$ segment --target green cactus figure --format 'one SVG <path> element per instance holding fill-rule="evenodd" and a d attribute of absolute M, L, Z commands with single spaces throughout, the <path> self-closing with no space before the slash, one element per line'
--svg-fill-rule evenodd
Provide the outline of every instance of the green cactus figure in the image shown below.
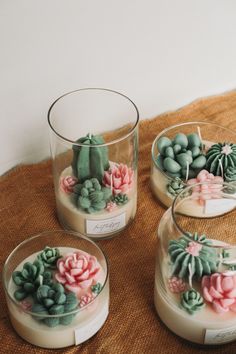
<path fill-rule="evenodd" d="M 219 143 L 212 145 L 209 149 L 206 155 L 207 162 L 206 163 L 206 168 L 209 172 L 214 174 L 216 176 L 221 176 L 228 171 L 229 168 L 236 168 L 236 144 L 230 143 Z"/>
<path fill-rule="evenodd" d="M 211 245 L 211 241 L 207 239 L 205 235 L 198 236 L 197 232 L 192 235 L 189 233 L 187 237 L 183 236 L 176 240 L 170 240 L 168 250 L 172 264 L 172 275 L 176 275 L 180 278 L 187 278 L 189 275 L 189 264 L 192 270 L 192 275 L 199 279 L 205 274 L 209 275 L 217 271 L 217 252 L 211 247 L 207 247 Z"/>
<path fill-rule="evenodd" d="M 179 177 L 175 177 L 168 183 L 167 187 L 166 187 L 169 194 L 173 197 L 177 196 L 186 186 L 186 185 Z"/>
<path fill-rule="evenodd" d="M 183 179 L 187 179 L 196 177 L 200 170 L 204 168 L 206 164 L 206 158 L 202 151 L 202 143 L 197 133 L 186 135 L 182 133 L 178 133 L 172 140 L 164 136 L 157 140 L 157 148 L 159 153 L 157 157 L 157 163 L 163 171 L 167 173 L 171 177 L 178 177 Z"/>
<path fill-rule="evenodd" d="M 53 248 L 46 246 L 44 250 L 37 256 L 38 260 L 40 260 L 43 264 L 45 268 L 52 268 L 52 269 L 56 268 L 56 264 L 58 259 L 61 257 L 60 252 L 57 248 Z"/>
<path fill-rule="evenodd" d="M 110 188 L 102 187 L 99 182 L 95 177 L 91 179 L 85 180 L 83 184 L 77 184 L 74 188 L 75 202 L 78 207 L 88 213 L 94 213 L 100 211 L 106 207 L 106 203 L 110 200 L 112 196 L 112 192 Z"/>
<path fill-rule="evenodd" d="M 33 294 L 41 284 L 51 284 L 52 280 L 52 275 L 50 271 L 45 271 L 45 268 L 42 262 L 37 259 L 34 263 L 26 262 L 23 266 L 22 271 L 13 271 L 12 278 L 14 282 L 19 288 L 14 292 L 14 296 L 17 301 L 21 301 L 29 295 Z"/>
<path fill-rule="evenodd" d="M 203 298 L 199 292 L 193 289 L 191 289 L 181 294 L 181 305 L 188 313 L 192 315 L 196 312 L 200 310 L 205 306 Z"/>
<path fill-rule="evenodd" d="M 123 205 L 127 203 L 128 201 L 128 196 L 126 194 L 122 194 L 120 193 L 118 194 L 114 196 L 113 195 L 112 201 L 116 203 L 118 205 Z"/>
<path fill-rule="evenodd" d="M 78 139 L 77 142 L 83 144 L 82 146 L 73 145 L 73 152 L 72 169 L 74 174 L 78 179 L 81 183 L 88 179 L 97 178 L 99 182 L 102 182 L 104 171 L 109 170 L 108 150 L 106 146 L 98 147 L 100 145 L 105 143 L 103 138 L 99 135 L 95 136 L 93 135 L 87 134 L 87 136 Z M 91 145 L 98 145 L 96 146 L 89 146 Z"/>
<path fill-rule="evenodd" d="M 47 326 L 51 327 L 55 327 L 60 324 L 65 325 L 70 324 L 74 316 L 73 314 L 57 317 L 53 317 L 52 315 L 62 315 L 75 310 L 78 305 L 78 301 L 74 293 L 65 293 L 64 288 L 60 283 L 56 283 L 51 286 L 43 285 L 39 287 L 35 295 L 36 303 L 32 307 L 32 312 L 37 313 L 41 317 L 35 316 L 35 318 L 44 322 Z M 50 317 L 46 316 L 51 315 Z"/>

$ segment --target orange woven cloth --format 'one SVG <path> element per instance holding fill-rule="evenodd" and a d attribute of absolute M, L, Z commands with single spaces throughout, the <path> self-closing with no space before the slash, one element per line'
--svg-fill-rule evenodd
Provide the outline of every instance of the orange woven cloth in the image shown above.
<path fill-rule="evenodd" d="M 107 321 L 98 333 L 84 344 L 59 350 L 47 350 L 30 345 L 18 336 L 12 328 L 8 315 L 2 283 L 0 289 L 0 353 L 80 353 L 113 354 L 126 353 L 130 354 L 149 353 L 171 354 L 176 353 L 186 354 L 193 353 L 214 353 L 231 354 L 236 353 L 236 342 L 218 347 L 206 347 L 194 345 L 178 337 L 169 331 L 157 316 L 153 303 L 155 252 L 157 241 L 156 231 L 160 220 L 165 210 L 152 196 L 150 188 L 151 145 L 156 135 L 165 128 L 174 124 L 186 121 L 208 121 L 215 122 L 236 130 L 236 91 L 223 95 L 199 100 L 177 111 L 164 114 L 150 120 L 141 121 L 140 126 L 139 157 L 138 206 L 136 218 L 128 228 L 112 239 L 98 242 L 108 257 L 110 268 L 110 312 Z M 1 270 L 7 256 L 21 241 L 33 235 L 45 230 L 61 228 L 57 219 L 52 177 L 51 160 L 37 164 L 17 167 L 0 178 L 0 229 L 1 247 L 0 258 Z"/>

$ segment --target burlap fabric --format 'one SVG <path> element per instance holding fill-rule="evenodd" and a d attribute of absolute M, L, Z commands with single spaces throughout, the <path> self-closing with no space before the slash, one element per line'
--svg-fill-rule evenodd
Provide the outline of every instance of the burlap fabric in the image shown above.
<path fill-rule="evenodd" d="M 151 144 L 155 137 L 162 129 L 179 122 L 195 120 L 207 120 L 221 124 L 236 130 L 236 92 L 232 92 L 225 95 L 199 100 L 177 111 L 164 114 L 154 119 L 142 121 L 140 127 L 138 201 L 138 210 L 134 222 L 123 232 L 113 239 L 98 242 L 109 258 L 110 268 L 110 291 L 111 297 L 109 318 L 101 330 L 92 338 L 81 346 L 58 350 L 47 350 L 35 347 L 22 340 L 14 331 L 9 321 L 2 285 L 0 296 L 0 353 L 51 353 L 55 352 L 64 353 L 117 353 L 156 353 L 165 354 L 182 353 L 218 353 L 231 354 L 236 353 L 236 342 L 224 346 L 207 348 L 191 344 L 174 335 L 163 325 L 156 314 L 153 301 L 155 252 L 156 244 L 156 230 L 159 222 L 165 210 L 154 198 L 151 193 L 149 182 L 151 158 Z M 38 164 L 23 166 L 19 166 L 0 178 L 0 206 L 1 268 L 9 253 L 22 241 L 32 235 L 48 229 L 56 229 L 60 227 L 56 215 L 51 166 L 51 161 Z"/>

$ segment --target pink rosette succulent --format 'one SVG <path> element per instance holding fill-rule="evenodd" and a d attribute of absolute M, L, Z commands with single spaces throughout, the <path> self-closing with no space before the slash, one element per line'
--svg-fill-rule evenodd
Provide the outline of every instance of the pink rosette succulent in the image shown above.
<path fill-rule="evenodd" d="M 72 176 L 68 176 L 64 177 L 61 177 L 59 184 L 60 184 L 60 189 L 64 192 L 68 194 L 72 193 L 73 192 L 73 188 L 78 182 L 77 178 L 76 178 Z"/>
<path fill-rule="evenodd" d="M 185 291 L 186 287 L 186 283 L 180 278 L 177 277 L 173 277 L 168 279 L 168 286 L 171 292 L 174 293 L 180 293 L 184 291 Z"/>
<path fill-rule="evenodd" d="M 222 314 L 230 310 L 236 312 L 236 275 L 226 275 L 218 273 L 215 273 L 210 276 L 204 276 L 201 283 L 203 292 L 203 296 L 205 300 L 212 304 L 213 309 L 218 313 Z"/>
<path fill-rule="evenodd" d="M 94 296 L 91 292 L 89 295 L 89 293 L 87 294 L 82 296 L 80 299 L 79 305 L 81 308 L 85 306 L 91 302 L 94 298 Z"/>
<path fill-rule="evenodd" d="M 110 212 L 115 211 L 113 210 L 117 209 L 117 204 L 114 202 L 111 201 L 107 203 L 106 208 L 107 211 Z"/>
<path fill-rule="evenodd" d="M 190 179 L 187 182 L 188 187 L 197 183 L 207 182 L 211 182 L 212 183 L 204 184 L 193 187 L 193 192 L 192 197 L 193 199 L 197 199 L 200 205 L 204 205 L 205 201 L 210 199 L 219 198 L 221 189 L 222 188 L 223 178 L 219 176 L 215 176 L 211 173 L 210 173 L 206 170 L 201 170 L 197 176 L 196 178 Z"/>
<path fill-rule="evenodd" d="M 73 292 L 77 294 L 78 297 L 85 295 L 90 289 L 91 286 L 96 284 L 100 275 L 101 267 L 98 262 L 95 256 L 89 254 L 80 250 L 76 251 L 77 252 L 67 254 L 65 257 L 58 259 L 57 264 L 58 271 L 60 271 L 55 274 L 55 278 L 59 283 L 63 284 L 66 289 Z"/>
<path fill-rule="evenodd" d="M 122 163 L 118 165 L 113 163 L 108 171 L 105 171 L 103 181 L 103 185 L 108 188 L 111 188 L 114 195 L 122 194 L 126 194 L 132 188 L 134 177 L 134 171 L 126 165 Z"/>

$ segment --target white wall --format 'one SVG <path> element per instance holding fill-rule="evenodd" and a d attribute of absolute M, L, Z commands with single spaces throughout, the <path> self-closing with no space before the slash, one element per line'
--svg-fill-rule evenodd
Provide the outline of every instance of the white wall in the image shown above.
<path fill-rule="evenodd" d="M 20 162 L 34 162 L 49 156 L 48 133 L 46 118 L 48 107 L 61 93 L 84 87 L 107 87 L 123 92 L 135 101 L 140 110 L 141 118 L 149 118 L 167 110 L 177 108 L 197 98 L 234 89 L 236 85 L 236 0 L 230 0 L 67 0 L 0 0 L 0 145 L 0 174 Z"/>

